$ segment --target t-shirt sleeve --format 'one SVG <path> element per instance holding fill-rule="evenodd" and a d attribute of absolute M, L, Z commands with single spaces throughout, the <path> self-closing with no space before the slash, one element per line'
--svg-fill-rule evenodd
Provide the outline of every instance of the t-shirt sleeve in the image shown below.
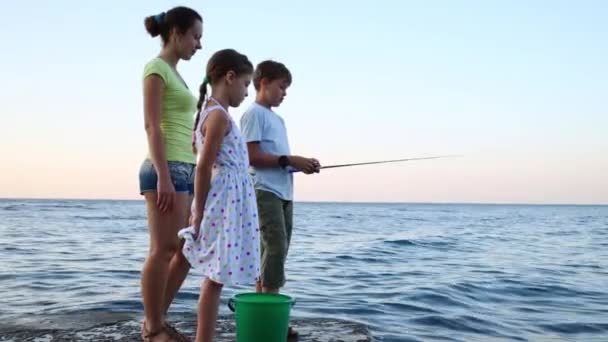
<path fill-rule="evenodd" d="M 244 138 L 247 143 L 252 142 L 260 142 L 262 139 L 263 116 L 261 112 L 254 109 L 250 109 L 242 116 L 241 121 L 241 128 L 242 134 Z"/>
<path fill-rule="evenodd" d="M 144 79 L 151 75 L 158 75 L 162 79 L 165 84 L 167 84 L 168 80 L 167 75 L 167 70 L 165 66 L 163 65 L 162 61 L 156 59 L 146 64 L 144 71 L 143 77 Z"/>

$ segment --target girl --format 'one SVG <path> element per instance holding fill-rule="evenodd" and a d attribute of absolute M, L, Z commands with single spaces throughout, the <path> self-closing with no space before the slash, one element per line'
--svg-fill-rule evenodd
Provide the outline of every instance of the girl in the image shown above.
<path fill-rule="evenodd" d="M 195 179 L 195 197 L 192 207 L 192 217 L 191 226 L 180 231 L 179 236 L 185 240 L 182 251 L 192 267 L 203 273 L 205 278 L 202 284 L 198 310 L 198 323 L 196 340 L 200 342 L 213 340 L 219 305 L 220 294 L 224 284 L 253 284 L 257 281 L 259 270 L 259 227 L 254 189 L 248 173 L 249 162 L 246 144 L 235 122 L 228 113 L 228 107 L 237 107 L 247 95 L 247 90 L 252 78 L 253 66 L 246 56 L 231 49 L 217 51 L 209 60 L 206 71 L 207 75 L 200 89 L 201 95 L 194 133 L 194 147 L 198 154 Z M 211 86 L 211 95 L 206 99 L 207 84 Z"/>
<path fill-rule="evenodd" d="M 177 235 L 178 230 L 188 223 L 188 209 L 192 200 L 195 157 L 191 148 L 191 131 L 193 127 L 193 115 L 196 109 L 196 100 L 175 68 L 180 60 L 190 60 L 197 50 L 201 48 L 202 18 L 196 11 L 185 7 L 176 7 L 166 12 L 145 18 L 145 27 L 152 37 L 161 36 L 163 46 L 159 55 L 146 64 L 143 77 L 144 99 L 144 120 L 148 140 L 149 152 L 141 167 L 139 177 L 141 194 L 145 197 L 150 238 L 149 254 L 143 266 L 141 282 L 145 317 L 142 329 L 142 336 L 145 341 L 183 341 L 184 337 L 165 321 L 165 315 L 169 306 L 188 273 L 189 266 L 180 251 Z"/>

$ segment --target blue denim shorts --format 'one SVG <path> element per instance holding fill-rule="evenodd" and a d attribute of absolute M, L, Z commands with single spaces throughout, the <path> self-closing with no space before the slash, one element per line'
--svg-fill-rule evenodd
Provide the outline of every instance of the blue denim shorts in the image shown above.
<path fill-rule="evenodd" d="M 173 161 L 168 161 L 169 173 L 176 192 L 187 192 L 192 195 L 194 192 L 194 186 L 195 164 Z M 158 179 L 155 168 L 150 159 L 145 159 L 141 166 L 139 174 L 140 194 L 145 192 L 156 191 Z"/>

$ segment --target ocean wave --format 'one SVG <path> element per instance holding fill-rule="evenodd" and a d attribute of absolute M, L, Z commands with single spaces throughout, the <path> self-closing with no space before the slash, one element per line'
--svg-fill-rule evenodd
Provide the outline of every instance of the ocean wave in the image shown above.
<path fill-rule="evenodd" d="M 331 316 L 363 323 L 379 341 L 465 341 L 573 339 L 602 341 L 608 333 L 604 320 L 607 314 L 608 291 L 604 286 L 608 268 L 608 255 L 603 247 L 608 246 L 608 207 L 501 206 L 433 205 L 395 205 L 305 204 L 295 208 L 294 230 L 286 266 L 287 282 L 282 292 L 298 299 L 292 310 L 293 318 L 307 317 L 303 328 L 323 333 L 319 319 Z M 104 330 L 98 326 L 102 321 L 99 315 L 108 314 L 110 326 L 119 326 L 117 312 L 128 312 L 141 318 L 140 272 L 148 252 L 149 242 L 143 201 L 0 201 L 0 211 L 5 213 L 0 224 L 0 258 L 3 262 L 0 272 L 3 293 L 0 326 L 14 325 L 34 316 L 41 319 L 22 329 L 25 334 L 12 336 L 33 337 L 31 331 L 59 326 L 63 335 L 47 335 L 65 340 Z M 200 291 L 200 275 L 192 271 L 171 306 L 171 316 L 187 312 L 193 320 Z M 227 313 L 226 300 L 237 293 L 253 291 L 253 286 L 225 286 L 219 313 Z M 76 325 L 87 321 L 98 328 L 76 332 Z M 135 329 L 121 331 L 136 334 L 137 321 L 130 317 Z M 562 232 L 571 234 L 564 241 Z"/>

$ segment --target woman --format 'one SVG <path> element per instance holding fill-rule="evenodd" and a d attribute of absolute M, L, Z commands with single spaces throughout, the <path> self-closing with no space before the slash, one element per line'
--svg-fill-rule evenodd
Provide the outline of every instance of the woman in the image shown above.
<path fill-rule="evenodd" d="M 145 18 L 145 27 L 152 37 L 160 36 L 163 44 L 160 54 L 146 64 L 143 77 L 144 119 L 148 142 L 149 152 L 141 167 L 139 177 L 141 194 L 145 197 L 150 238 L 149 254 L 143 266 L 141 282 L 145 317 L 142 329 L 142 336 L 145 341 L 181 341 L 186 339 L 165 321 L 166 312 L 189 271 L 189 264 L 182 254 L 177 234 L 178 230 L 188 225 L 189 209 L 193 198 L 195 158 L 192 148 L 192 129 L 197 100 L 192 94 L 177 71 L 176 66 L 180 60 L 190 60 L 197 50 L 201 48 L 202 18 L 196 11 L 185 7 L 176 7 L 166 12 Z"/>

